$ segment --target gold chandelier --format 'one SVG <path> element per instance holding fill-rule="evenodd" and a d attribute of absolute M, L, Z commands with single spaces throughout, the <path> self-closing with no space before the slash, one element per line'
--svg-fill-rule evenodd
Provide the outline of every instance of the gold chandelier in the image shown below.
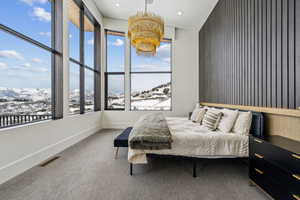
<path fill-rule="evenodd" d="M 147 0 L 145 0 L 145 11 L 143 12 L 139 12 L 135 15 L 130 17 L 128 20 L 128 36 L 131 42 L 131 43 L 136 49 L 137 54 L 139 55 L 143 54 L 144 55 L 155 55 L 156 51 L 156 48 L 160 46 L 160 42 L 163 38 L 164 34 L 164 22 L 162 18 L 152 13 L 147 12 Z"/>

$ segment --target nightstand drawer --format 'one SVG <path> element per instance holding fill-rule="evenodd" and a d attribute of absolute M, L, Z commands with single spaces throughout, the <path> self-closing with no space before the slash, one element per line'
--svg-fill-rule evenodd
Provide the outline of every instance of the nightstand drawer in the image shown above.
<path fill-rule="evenodd" d="M 287 197 L 290 196 L 290 195 L 288 191 L 285 191 L 281 184 L 269 178 L 262 169 L 256 168 L 250 168 L 250 179 L 253 181 L 261 188 L 276 200 L 284 200 L 289 199 L 293 200 L 292 199 Z"/>
<path fill-rule="evenodd" d="M 250 157 L 250 168 L 255 169 L 253 170 L 258 169 L 262 171 L 264 175 L 280 183 L 284 183 L 282 187 L 283 188 L 287 191 L 291 192 L 291 193 L 299 195 L 300 189 L 300 184 L 299 175 L 295 174 L 293 174 L 285 170 L 274 164 L 267 161 L 260 157 L 254 156 L 255 157 Z"/>
<path fill-rule="evenodd" d="M 262 140 L 254 138 L 255 137 L 250 137 L 250 144 L 249 142 L 250 148 L 249 146 L 250 152 L 250 157 L 256 156 L 255 155 L 255 153 L 263 156 L 265 160 L 268 160 L 285 169 L 293 174 L 300 174 L 300 157 L 299 155 L 285 150 L 271 144 Z"/>

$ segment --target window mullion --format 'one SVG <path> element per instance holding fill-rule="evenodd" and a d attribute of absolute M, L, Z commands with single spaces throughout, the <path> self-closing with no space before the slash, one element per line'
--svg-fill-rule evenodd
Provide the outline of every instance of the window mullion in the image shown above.
<path fill-rule="evenodd" d="M 51 63 L 52 69 L 52 78 L 51 82 L 52 88 L 52 111 L 53 119 L 59 119 L 63 118 L 63 59 L 61 55 L 56 54 L 52 53 L 52 65 Z M 63 47 L 63 41 L 62 37 L 63 33 L 62 14 L 63 9 L 62 0 L 54 0 L 56 1 L 52 1 L 52 18 L 55 20 L 52 20 L 52 36 L 52 40 L 51 44 L 53 49 L 58 52 L 62 53 Z"/>
<path fill-rule="evenodd" d="M 130 97 L 131 93 L 130 84 L 130 73 L 131 61 L 130 42 L 126 33 L 125 40 L 125 73 L 124 77 L 125 85 L 125 89 L 124 94 L 125 92 L 125 111 L 130 111 Z"/>
<path fill-rule="evenodd" d="M 80 67 L 80 114 L 84 114 L 85 106 L 85 76 L 84 59 L 84 12 L 82 8 L 80 10 L 80 64 L 81 62 Z"/>
<path fill-rule="evenodd" d="M 95 39 L 94 46 L 94 69 L 99 72 L 97 73 L 94 72 L 94 110 L 97 111 L 101 110 L 101 58 L 100 54 L 101 50 L 101 31 L 100 26 L 98 23 L 95 27 L 94 38 Z M 99 54 L 96 53 L 100 52 L 99 53 Z"/>

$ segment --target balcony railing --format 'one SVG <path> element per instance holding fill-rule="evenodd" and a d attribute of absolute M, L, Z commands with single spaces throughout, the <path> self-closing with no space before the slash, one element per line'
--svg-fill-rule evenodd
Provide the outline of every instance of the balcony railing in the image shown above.
<path fill-rule="evenodd" d="M 52 115 L 0 115 L 0 128 L 4 128 L 13 126 L 25 124 L 35 122 L 51 119 L 52 117 Z"/>

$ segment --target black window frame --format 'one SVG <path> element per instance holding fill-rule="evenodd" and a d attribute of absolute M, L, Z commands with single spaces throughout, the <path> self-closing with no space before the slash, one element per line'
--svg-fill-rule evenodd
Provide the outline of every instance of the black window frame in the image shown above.
<path fill-rule="evenodd" d="M 170 44 L 170 71 L 139 71 L 141 72 L 136 71 L 132 71 L 132 67 L 131 62 L 130 63 L 130 70 L 129 74 L 130 84 L 130 91 L 129 96 L 130 94 L 129 101 L 129 110 L 132 111 L 143 111 L 141 112 L 150 111 L 165 111 L 167 112 L 172 111 L 173 107 L 172 105 L 173 97 L 172 77 L 173 65 L 172 59 L 173 57 L 173 46 L 172 39 L 166 38 L 165 38 L 161 41 L 165 42 L 169 42 Z M 169 110 L 136 110 L 132 109 L 131 103 L 132 101 L 132 80 L 132 74 L 170 74 L 170 78 L 171 94 L 171 105 Z M 131 51 L 132 49 L 130 45 L 130 61 L 131 61 L 132 56 Z"/>
<path fill-rule="evenodd" d="M 51 3 L 51 46 L 42 43 L 26 35 L 3 24 L 0 24 L 0 31 L 3 31 L 15 37 L 47 51 L 47 52 L 51 53 L 51 107 L 52 111 L 51 113 L 51 117 L 39 117 L 39 115 L 33 115 L 32 119 L 28 120 L 28 116 L 22 117 L 15 120 L 16 116 L 13 117 L 14 124 L 6 124 L 2 122 L 0 124 L 0 129 L 15 126 L 33 123 L 35 122 L 52 119 L 55 120 L 63 118 L 63 52 L 63 17 L 63 0 L 52 0 Z"/>
<path fill-rule="evenodd" d="M 79 39 L 79 49 L 80 53 L 79 60 L 77 60 L 69 56 L 69 61 L 77 65 L 81 68 L 79 69 L 80 73 L 79 84 L 80 84 L 79 88 L 80 92 L 80 110 L 79 114 L 90 113 L 85 111 L 85 70 L 91 70 L 94 74 L 94 112 L 101 110 L 101 26 L 85 5 L 83 1 L 79 0 L 71 0 L 78 6 L 80 14 L 80 18 L 79 20 L 80 26 L 79 30 L 80 34 Z M 89 66 L 85 64 L 85 58 L 84 60 L 85 51 L 84 44 L 85 40 L 84 29 L 84 18 L 85 16 L 89 19 L 94 26 L 94 67 Z M 73 115 L 78 113 L 68 113 Z"/>
<path fill-rule="evenodd" d="M 108 32 L 118 34 L 116 35 L 123 36 L 125 41 L 126 37 L 126 35 L 124 32 L 109 30 L 110 29 L 105 29 L 106 45 L 106 71 L 104 75 L 105 75 L 105 95 L 104 93 L 105 98 L 105 102 L 104 109 L 110 111 L 125 111 L 126 103 L 125 92 L 126 94 L 125 87 L 125 69 L 126 51 L 126 47 L 125 45 L 124 52 L 124 72 L 108 72 L 107 69 L 108 69 L 107 62 L 107 46 L 108 42 L 107 37 Z M 108 105 L 108 77 L 115 75 L 123 75 L 124 79 L 124 108 L 109 108 Z"/>

